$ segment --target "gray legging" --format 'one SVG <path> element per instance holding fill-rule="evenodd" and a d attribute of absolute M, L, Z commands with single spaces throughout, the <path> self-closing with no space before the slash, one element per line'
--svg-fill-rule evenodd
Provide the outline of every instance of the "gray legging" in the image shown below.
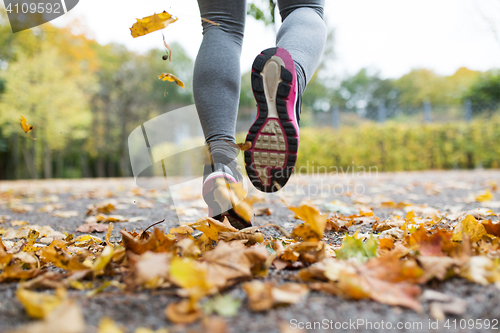
<path fill-rule="evenodd" d="M 221 139 L 235 143 L 235 130 L 240 90 L 240 60 L 246 13 L 246 0 L 198 0 L 201 17 L 216 22 L 219 26 L 203 21 L 203 39 L 195 62 L 193 82 L 193 93 L 201 124 L 207 141 L 213 154 L 218 151 L 225 156 L 231 155 L 235 151 Z M 285 49 L 290 53 L 296 65 L 299 89 L 301 95 L 305 89 L 306 83 L 310 80 L 319 64 L 326 40 L 326 28 L 323 18 L 324 0 L 278 0 L 278 5 L 283 23 L 277 34 L 276 45 Z"/>

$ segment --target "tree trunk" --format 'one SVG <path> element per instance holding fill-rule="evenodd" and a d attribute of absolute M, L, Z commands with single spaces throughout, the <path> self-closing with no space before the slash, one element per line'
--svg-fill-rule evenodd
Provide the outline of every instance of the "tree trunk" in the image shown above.
<path fill-rule="evenodd" d="M 13 147 L 12 166 L 12 178 L 14 179 L 18 179 L 20 178 L 19 165 L 19 139 L 17 133 L 14 133 L 12 136 Z"/>
<path fill-rule="evenodd" d="M 52 153 L 50 149 L 47 144 L 44 145 L 43 158 L 43 165 L 44 179 L 48 179 L 52 178 Z"/>
<path fill-rule="evenodd" d="M 32 179 L 36 179 L 38 178 L 35 161 L 36 151 L 36 146 L 34 143 L 33 145 L 30 153 L 29 145 L 25 143 L 23 149 L 23 154 L 24 158 L 30 178 Z"/>
<path fill-rule="evenodd" d="M 58 153 L 57 158 L 56 177 L 59 178 L 64 178 L 64 149 L 61 149 Z"/>

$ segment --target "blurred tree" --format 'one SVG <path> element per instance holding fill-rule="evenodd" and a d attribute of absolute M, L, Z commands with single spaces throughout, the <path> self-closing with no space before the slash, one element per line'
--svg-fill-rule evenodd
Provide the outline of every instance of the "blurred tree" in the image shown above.
<path fill-rule="evenodd" d="M 256 20 L 261 21 L 267 26 L 275 23 L 275 18 L 276 0 L 251 0 L 248 4 L 247 14 L 255 18 Z"/>
<path fill-rule="evenodd" d="M 27 141 L 26 146 L 32 146 L 32 157 L 27 149 L 23 151 L 26 161 L 31 163 L 28 167 L 32 172 L 32 177 L 36 178 L 36 174 L 32 171 L 37 169 L 35 153 L 37 149 L 43 149 L 43 156 L 42 161 L 44 177 L 48 178 L 52 177 L 52 152 L 62 150 L 71 140 L 80 140 L 86 137 L 91 118 L 90 111 L 86 102 L 87 98 L 84 91 L 76 79 L 68 74 L 68 64 L 64 62 L 58 50 L 43 42 L 39 46 L 39 53 L 34 57 L 29 57 L 21 52 L 17 52 L 17 61 L 10 63 L 7 69 L 2 73 L 2 77 L 6 82 L 6 90 L 0 101 L 0 121 L 3 131 L 3 135 L 10 135 L 19 131 L 19 121 L 20 115 L 25 116 L 31 124 L 36 124 L 36 130 L 32 133 L 37 136 L 38 141 Z M 87 74 L 86 79 L 90 85 L 92 81 L 92 76 Z"/>
<path fill-rule="evenodd" d="M 472 109 L 481 112 L 481 111 L 498 109 L 500 105 L 500 70 L 492 70 L 482 74 L 463 96 L 463 99 L 469 99 L 471 103 Z"/>
<path fill-rule="evenodd" d="M 445 91 L 445 84 L 442 78 L 431 70 L 425 69 L 414 69 L 394 82 L 395 87 L 400 91 L 400 105 L 403 107 L 415 107 L 420 108 L 425 101 L 429 101 L 434 105 L 443 103 L 443 91 Z"/>
<path fill-rule="evenodd" d="M 383 104 L 386 109 L 393 109 L 397 107 L 399 98 L 399 93 L 391 79 L 381 79 L 378 73 L 370 73 L 368 69 L 362 69 L 353 76 L 342 81 L 339 88 L 334 93 L 333 98 L 333 102 L 337 104 L 342 110 L 355 112 L 364 117 L 375 119 L 378 117 L 378 107 Z"/>

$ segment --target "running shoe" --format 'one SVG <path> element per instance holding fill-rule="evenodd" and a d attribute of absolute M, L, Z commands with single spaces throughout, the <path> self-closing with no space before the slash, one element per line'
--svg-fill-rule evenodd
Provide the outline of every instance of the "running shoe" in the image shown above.
<path fill-rule="evenodd" d="M 252 226 L 251 222 L 246 220 L 242 215 L 238 214 L 238 206 L 245 198 L 240 198 L 232 188 L 242 183 L 242 175 L 238 170 L 236 160 L 227 164 L 217 163 L 205 166 L 204 179 L 202 193 L 203 197 L 209 208 L 209 216 L 221 221 L 227 217 L 231 225 L 238 229 L 243 229 Z"/>
<path fill-rule="evenodd" d="M 297 77 L 294 63 L 290 54 L 284 48 L 270 48 L 259 54 L 253 62 L 251 80 L 253 93 L 257 103 L 257 117 L 249 131 L 246 140 L 252 143 L 252 147 L 244 153 L 247 174 L 253 185 L 262 192 L 276 192 L 286 184 L 292 173 L 296 162 L 299 140 L 299 131 L 298 120 L 300 113 L 300 101 L 297 84 Z"/>

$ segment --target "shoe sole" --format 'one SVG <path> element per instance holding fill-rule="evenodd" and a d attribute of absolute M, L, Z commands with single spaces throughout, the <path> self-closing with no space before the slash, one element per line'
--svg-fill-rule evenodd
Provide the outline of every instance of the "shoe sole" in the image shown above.
<path fill-rule="evenodd" d="M 258 110 L 257 117 L 249 131 L 246 140 L 252 143 L 252 147 L 244 153 L 247 174 L 253 185 L 262 192 L 276 192 L 286 184 L 292 174 L 297 158 L 299 138 L 299 132 L 295 112 L 295 104 L 297 103 L 296 76 L 293 60 L 286 50 L 279 48 L 272 48 L 264 51 L 257 56 L 253 64 L 251 81 L 253 93 L 257 102 Z"/>

